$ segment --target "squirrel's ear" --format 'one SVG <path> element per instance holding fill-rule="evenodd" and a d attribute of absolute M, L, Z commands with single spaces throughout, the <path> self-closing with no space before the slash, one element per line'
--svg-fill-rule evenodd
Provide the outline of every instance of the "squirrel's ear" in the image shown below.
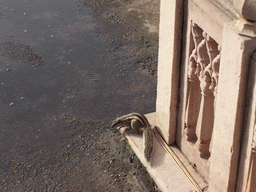
<path fill-rule="evenodd" d="M 114 125 L 114 120 L 110 126 L 111 129 Z"/>
<path fill-rule="evenodd" d="M 117 117 L 112 123 L 110 126 L 110 128 L 111 128 L 119 123 L 119 119 Z"/>

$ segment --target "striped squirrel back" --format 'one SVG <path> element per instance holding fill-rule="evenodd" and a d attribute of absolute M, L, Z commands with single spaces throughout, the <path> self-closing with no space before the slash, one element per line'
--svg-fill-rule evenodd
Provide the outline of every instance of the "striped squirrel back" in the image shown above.
<path fill-rule="evenodd" d="M 115 119 L 112 123 L 110 127 L 111 127 L 115 126 L 119 124 L 123 124 L 128 122 L 130 123 L 130 127 L 137 133 L 139 133 L 141 128 L 142 130 L 143 128 L 143 143 L 144 155 L 147 161 L 150 161 L 150 159 L 153 149 L 153 131 L 150 124 L 145 116 L 139 113 L 130 113 L 130 114 L 119 117 Z"/>

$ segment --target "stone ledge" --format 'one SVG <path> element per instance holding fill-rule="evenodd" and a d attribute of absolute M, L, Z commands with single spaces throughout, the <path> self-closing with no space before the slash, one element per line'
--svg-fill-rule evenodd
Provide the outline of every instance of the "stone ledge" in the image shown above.
<path fill-rule="evenodd" d="M 159 189 L 164 192 L 192 192 L 196 190 L 172 158 L 165 150 L 154 136 L 154 150 L 152 156 L 151 162 L 150 163 L 145 160 L 143 153 L 143 142 L 142 135 L 135 134 L 125 130 L 125 128 L 121 128 L 120 132 L 127 138 L 130 145 L 133 150 L 144 166 L 145 166 L 149 173 L 156 183 Z M 175 153 L 200 187 L 203 189 L 208 186 L 206 182 L 199 176 L 184 156 L 176 146 L 169 146 Z M 155 126 L 155 113 L 151 113 L 146 115 L 151 125 Z"/>

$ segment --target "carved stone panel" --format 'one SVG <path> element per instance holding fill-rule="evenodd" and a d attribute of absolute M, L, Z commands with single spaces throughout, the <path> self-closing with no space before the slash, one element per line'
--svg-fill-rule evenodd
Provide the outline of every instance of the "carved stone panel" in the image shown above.
<path fill-rule="evenodd" d="M 191 31 L 192 37 L 194 43 L 193 48 L 189 57 L 188 68 L 188 97 L 186 110 L 185 123 L 185 130 L 187 141 L 195 142 L 201 158 L 208 158 L 210 155 L 210 145 L 212 134 L 214 115 L 214 101 L 217 94 L 218 76 L 219 72 L 220 54 L 220 47 L 217 42 L 213 39 L 202 29 L 196 24 L 192 21 L 191 27 Z"/>

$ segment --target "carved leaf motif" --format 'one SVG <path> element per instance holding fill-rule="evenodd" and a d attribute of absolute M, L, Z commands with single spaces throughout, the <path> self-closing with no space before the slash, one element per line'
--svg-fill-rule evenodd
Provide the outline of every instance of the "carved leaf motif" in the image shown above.
<path fill-rule="evenodd" d="M 220 59 L 221 55 L 219 55 L 221 54 L 217 55 L 213 61 L 212 66 L 212 71 L 213 69 L 212 76 L 212 86 L 211 84 L 210 88 L 215 94 L 216 96 L 217 92 L 217 86 L 218 82 L 219 70 Z"/>
<path fill-rule="evenodd" d="M 189 59 L 188 68 L 188 77 L 190 81 L 194 81 L 200 79 L 198 80 L 202 81 L 206 78 L 203 77 L 206 73 L 210 75 L 211 79 L 211 82 L 209 88 L 213 93 L 215 91 L 218 81 L 219 66 L 220 58 L 220 49 L 217 43 L 205 32 L 196 24 L 192 21 L 191 28 L 191 32 L 194 44 L 194 48 L 190 55 Z"/>
<path fill-rule="evenodd" d="M 202 33 L 203 33 L 202 29 L 196 24 L 193 21 L 191 25 L 191 30 L 192 36 L 194 43 L 194 48 L 189 58 L 188 75 L 189 79 L 193 81 L 197 80 L 196 74 L 197 66 L 198 55 L 197 50 L 198 45 L 203 39 Z"/>
<path fill-rule="evenodd" d="M 207 52 L 206 43 L 206 39 L 204 38 L 200 43 L 197 48 L 198 58 L 197 62 L 197 66 L 196 75 L 198 75 L 200 80 L 202 78 L 203 72 L 206 66 L 208 65 L 209 61 L 209 57 Z M 203 36 L 205 36 L 205 32 L 203 32 Z"/>

